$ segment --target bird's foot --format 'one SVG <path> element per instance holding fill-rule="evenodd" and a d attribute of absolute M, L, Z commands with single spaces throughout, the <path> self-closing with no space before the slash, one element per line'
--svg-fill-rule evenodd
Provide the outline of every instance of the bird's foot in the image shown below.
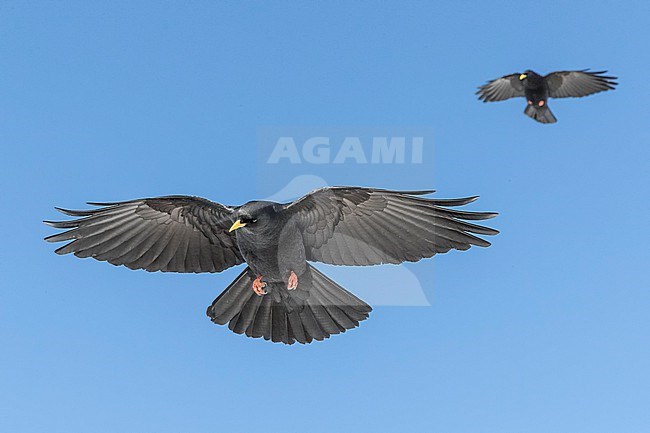
<path fill-rule="evenodd" d="M 532 105 L 532 101 L 530 100 L 526 101 L 528 102 L 528 105 Z"/>
<path fill-rule="evenodd" d="M 287 290 L 294 290 L 297 288 L 298 284 L 298 277 L 292 270 L 288 280 Z"/>
<path fill-rule="evenodd" d="M 538 102 L 538 106 L 541 107 L 543 106 L 545 102 L 543 100 Z"/>
<path fill-rule="evenodd" d="M 254 292 L 254 293 L 260 296 L 266 295 L 268 292 L 263 288 L 267 285 L 266 283 L 262 281 L 263 276 L 259 276 L 253 281 L 252 288 Z"/>

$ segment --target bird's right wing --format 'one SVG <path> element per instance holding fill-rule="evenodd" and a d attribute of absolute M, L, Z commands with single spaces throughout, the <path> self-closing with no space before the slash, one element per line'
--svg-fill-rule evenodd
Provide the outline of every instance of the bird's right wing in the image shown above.
<path fill-rule="evenodd" d="M 232 214 L 236 209 L 196 197 L 182 196 L 167 196 L 112 203 L 90 203 L 101 207 L 97 209 L 82 211 L 57 209 L 64 214 L 81 218 L 65 221 L 44 221 L 49 225 L 56 228 L 69 230 L 45 238 L 49 242 L 72 241 L 56 250 L 57 255 L 72 253 L 78 257 L 90 257 L 116 265 L 124 265 L 131 269 L 144 269 L 148 271 L 179 272 L 219 272 L 244 261 L 234 238 L 228 231 L 233 221 Z"/>
<path fill-rule="evenodd" d="M 426 194 L 433 191 L 393 191 L 354 187 L 333 187 L 317 190 L 292 203 L 284 206 L 289 218 L 294 220 L 303 237 L 307 260 L 339 265 L 369 265 L 415 261 L 454 249 L 467 250 L 473 245 L 487 247 L 491 243 L 473 234 L 496 235 L 497 230 L 470 223 L 463 220 L 484 220 L 494 217 L 496 213 L 458 211 L 448 207 L 462 206 L 473 201 L 478 197 L 455 199 L 428 199 L 416 196 Z"/>
<path fill-rule="evenodd" d="M 525 96 L 523 84 L 519 78 L 520 74 L 519 73 L 515 73 L 488 82 L 477 89 L 479 89 L 476 93 L 483 102 L 489 102 L 500 101 L 516 97 L 521 97 Z"/>

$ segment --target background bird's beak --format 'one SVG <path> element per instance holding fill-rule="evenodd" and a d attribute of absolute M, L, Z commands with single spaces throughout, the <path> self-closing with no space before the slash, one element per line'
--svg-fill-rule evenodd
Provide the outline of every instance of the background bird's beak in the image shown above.
<path fill-rule="evenodd" d="M 240 219 L 239 219 L 235 221 L 231 227 L 230 226 L 229 232 L 231 232 L 242 227 L 246 226 L 246 223 L 242 223 Z"/>
<path fill-rule="evenodd" d="M 520 80 L 522 80 L 526 78 L 528 76 L 525 74 L 521 74 L 519 77 Z"/>

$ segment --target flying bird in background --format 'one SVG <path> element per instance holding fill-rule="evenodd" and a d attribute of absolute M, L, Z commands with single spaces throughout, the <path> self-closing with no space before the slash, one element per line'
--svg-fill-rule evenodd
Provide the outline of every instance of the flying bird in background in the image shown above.
<path fill-rule="evenodd" d="M 603 75 L 608 71 L 589 72 L 589 70 L 571 71 L 559 71 L 542 76 L 531 70 L 527 70 L 523 73 L 514 73 L 488 82 L 479 88 L 476 93 L 483 102 L 500 101 L 516 97 L 526 97 L 527 105 L 524 113 L 539 122 L 544 123 L 555 123 L 557 120 L 548 106 L 548 98 L 584 97 L 596 93 L 614 89 L 618 83 L 614 81 L 617 77 Z"/>
<path fill-rule="evenodd" d="M 252 201 L 240 206 L 226 206 L 202 198 L 186 196 L 168 196 L 111 203 L 89 203 L 100 208 L 84 211 L 56 209 L 77 219 L 45 223 L 56 228 L 69 230 L 45 238 L 50 242 L 71 241 L 55 251 L 58 255 L 71 253 L 82 258 L 89 257 L 130 268 L 151 271 L 194 273 L 217 272 L 246 262 L 247 268 L 213 301 L 206 314 L 217 324 L 227 324 L 234 333 L 289 344 L 321 340 L 355 327 L 369 315 L 371 307 L 317 270 L 309 262 L 356 266 L 412 262 L 454 249 L 467 251 L 472 245 L 487 247 L 490 243 L 476 235 L 495 235 L 499 231 L 468 222 L 493 218 L 496 213 L 463 211 L 451 208 L 472 203 L 477 197 L 453 199 L 433 199 L 421 197 L 434 191 L 394 191 L 356 187 L 333 187 L 318 189 L 293 202 L 284 204 L 266 201 Z"/>

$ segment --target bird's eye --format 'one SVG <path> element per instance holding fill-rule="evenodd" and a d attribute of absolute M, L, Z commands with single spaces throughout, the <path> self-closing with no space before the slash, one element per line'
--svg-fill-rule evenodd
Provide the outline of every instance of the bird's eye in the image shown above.
<path fill-rule="evenodd" d="M 250 221 L 252 223 L 256 223 L 258 220 L 255 218 Z"/>

